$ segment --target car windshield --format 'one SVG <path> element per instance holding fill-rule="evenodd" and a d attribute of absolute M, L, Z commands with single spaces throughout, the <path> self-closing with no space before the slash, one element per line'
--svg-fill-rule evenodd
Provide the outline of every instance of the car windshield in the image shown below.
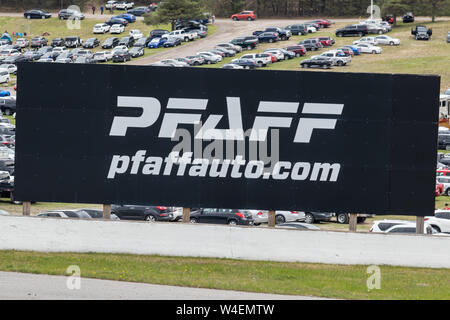
<path fill-rule="evenodd" d="M 417 31 L 421 32 L 425 32 L 428 30 L 424 27 L 417 27 Z"/>

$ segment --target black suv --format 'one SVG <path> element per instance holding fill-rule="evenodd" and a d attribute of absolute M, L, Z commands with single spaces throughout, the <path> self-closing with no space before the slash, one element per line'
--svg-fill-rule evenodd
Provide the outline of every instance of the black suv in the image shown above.
<path fill-rule="evenodd" d="M 295 25 L 289 25 L 284 28 L 286 30 L 287 30 L 291 31 L 292 35 L 306 35 L 308 32 L 306 27 L 304 26 L 306 25 L 297 24 Z"/>
<path fill-rule="evenodd" d="M 357 36 L 361 37 L 367 35 L 369 31 L 367 25 L 359 24 L 355 25 L 349 25 L 343 28 L 339 29 L 337 29 L 335 33 L 337 37 L 350 36 Z"/>
<path fill-rule="evenodd" d="M 90 38 L 86 40 L 83 45 L 83 48 L 94 48 L 99 46 L 100 45 L 100 41 L 96 38 Z"/>
<path fill-rule="evenodd" d="M 132 205 L 112 205 L 111 213 L 116 215 L 122 220 L 134 220 L 157 221 L 168 221 L 173 220 L 173 212 L 172 208 L 161 206 L 154 206 Z"/>
<path fill-rule="evenodd" d="M 403 23 L 410 23 L 414 22 L 415 19 L 413 13 L 411 12 L 406 13 L 403 17 L 402 16 Z"/>
<path fill-rule="evenodd" d="M 416 26 L 416 27 L 411 29 L 411 34 L 414 36 L 415 40 L 428 40 L 431 38 L 432 32 L 432 28 L 428 29 L 424 26 Z"/>
<path fill-rule="evenodd" d="M 77 48 L 77 47 L 82 45 L 82 41 L 80 37 L 78 36 L 69 36 L 65 38 L 65 44 L 67 48 Z"/>
<path fill-rule="evenodd" d="M 156 38 L 162 37 L 164 34 L 168 34 L 170 32 L 167 30 L 159 29 L 155 29 L 150 32 L 149 36 L 151 39 Z"/>
<path fill-rule="evenodd" d="M 119 45 L 123 45 L 128 47 L 128 48 L 132 47 L 135 41 L 133 37 L 127 36 L 124 37 L 120 40 Z"/>
<path fill-rule="evenodd" d="M 229 43 L 240 46 L 249 50 L 255 49 L 259 41 L 257 37 L 239 37 L 234 39 Z"/>
<path fill-rule="evenodd" d="M 316 51 L 322 48 L 323 48 L 323 46 L 320 41 L 319 39 L 307 39 L 299 42 L 298 44 L 304 46 L 305 49 L 309 51 Z"/>
<path fill-rule="evenodd" d="M 218 224 L 241 225 L 253 225 L 253 220 L 252 216 L 250 212 L 244 210 L 232 209 L 220 209 L 207 208 L 203 209 L 193 209 L 190 215 L 190 223 L 203 223 Z"/>
<path fill-rule="evenodd" d="M 3 114 L 7 115 L 11 115 L 16 112 L 16 99 L 15 99 L 11 97 L 0 97 L 0 109 Z"/>
<path fill-rule="evenodd" d="M 65 46 L 65 40 L 62 38 L 54 38 L 53 40 L 52 38 L 51 45 L 53 47 L 61 47 Z"/>
<path fill-rule="evenodd" d="M 274 32 L 278 33 L 279 37 L 282 41 L 289 40 L 292 34 L 290 30 L 284 30 L 278 27 L 267 27 L 264 32 Z"/>
<path fill-rule="evenodd" d="M 107 38 L 102 44 L 102 48 L 105 49 L 111 49 L 118 45 L 120 40 L 116 37 L 109 37 L 111 38 Z"/>

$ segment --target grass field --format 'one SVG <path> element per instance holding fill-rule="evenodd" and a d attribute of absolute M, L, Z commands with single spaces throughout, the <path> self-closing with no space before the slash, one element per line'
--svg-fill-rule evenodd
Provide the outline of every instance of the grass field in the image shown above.
<path fill-rule="evenodd" d="M 4 271 L 58 275 L 66 275 L 66 269 L 71 265 L 78 265 L 81 270 L 81 277 L 170 285 L 281 294 L 300 295 L 349 299 L 450 299 L 450 269 L 430 269 L 381 266 L 381 289 L 368 290 L 366 284 L 368 277 L 367 266 L 357 266 L 249 261 L 221 259 L 109 254 L 47 253 L 8 251 L 0 251 L 0 270 Z"/>
<path fill-rule="evenodd" d="M 379 55 L 364 54 L 360 56 L 355 56 L 350 65 L 343 67 L 335 67 L 330 70 L 333 72 L 348 72 L 393 73 L 432 74 L 437 74 L 441 76 L 441 87 L 442 91 L 450 87 L 450 45 L 445 41 L 447 33 L 450 29 L 450 21 L 432 22 L 422 22 L 415 24 L 403 24 L 401 23 L 386 35 L 401 39 L 401 45 L 397 47 L 383 46 L 383 53 Z M 300 40 L 316 36 L 331 36 L 336 40 L 336 44 L 331 48 L 336 48 L 346 44 L 351 44 L 359 37 L 351 37 L 337 38 L 334 30 L 350 23 L 337 23 L 331 28 L 327 29 L 323 29 L 317 33 L 303 36 L 294 36 L 288 41 L 282 41 L 272 44 L 261 44 L 256 50 L 246 51 L 234 58 L 226 58 L 220 64 L 203 66 L 212 68 L 219 67 L 227 63 L 241 55 L 251 52 L 261 52 L 269 48 L 286 47 L 298 43 Z M 325 51 L 327 49 L 323 49 L 317 53 L 310 52 L 304 57 L 272 64 L 265 68 L 259 70 L 306 70 L 300 68 L 299 63 L 302 60 Z M 432 41 L 418 41 L 414 40 L 410 33 L 411 27 L 418 24 L 424 24 L 433 29 Z M 321 69 L 310 69 L 316 71 Z"/>

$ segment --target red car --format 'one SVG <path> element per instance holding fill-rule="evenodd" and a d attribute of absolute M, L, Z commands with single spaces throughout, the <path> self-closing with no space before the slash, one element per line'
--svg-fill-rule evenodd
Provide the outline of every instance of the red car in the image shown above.
<path fill-rule="evenodd" d="M 292 46 L 291 46 L 284 48 L 285 50 L 290 51 L 295 53 L 297 57 L 304 56 L 306 53 L 306 49 L 301 45 L 294 45 Z"/>
<path fill-rule="evenodd" d="M 327 37 L 317 37 L 315 38 L 309 38 L 308 40 L 316 39 L 317 40 L 325 47 L 328 47 L 333 45 L 332 40 L 331 38 Z"/>
<path fill-rule="evenodd" d="M 436 183 L 435 196 L 439 196 L 443 194 L 444 192 L 444 187 L 442 183 Z"/>
<path fill-rule="evenodd" d="M 266 53 L 270 55 L 272 63 L 274 63 L 278 61 L 278 59 L 271 53 Z"/>
<path fill-rule="evenodd" d="M 325 28 L 326 28 L 330 27 L 331 23 L 329 20 L 322 19 L 318 19 L 318 20 L 311 21 L 311 22 L 319 25 L 320 27 Z"/>
<path fill-rule="evenodd" d="M 242 12 L 235 14 L 231 16 L 231 19 L 235 21 L 242 20 L 254 21 L 256 18 L 256 13 L 255 15 L 254 11 L 242 11 Z"/>

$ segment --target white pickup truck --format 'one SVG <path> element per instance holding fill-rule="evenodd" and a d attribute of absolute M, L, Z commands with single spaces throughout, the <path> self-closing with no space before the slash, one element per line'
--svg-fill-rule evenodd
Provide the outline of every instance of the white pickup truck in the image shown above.
<path fill-rule="evenodd" d="M 166 34 L 162 35 L 162 39 L 163 38 L 175 37 L 180 39 L 185 42 L 192 41 L 196 38 L 196 34 L 192 32 L 187 32 L 184 30 L 176 30 Z"/>
<path fill-rule="evenodd" d="M 345 56 L 342 51 L 336 50 L 331 50 L 323 53 L 319 56 L 324 56 L 330 58 L 333 62 L 333 64 L 339 66 L 343 66 L 349 64 L 352 60 L 350 56 Z M 312 58 L 316 57 L 318 56 L 314 56 Z"/>
<path fill-rule="evenodd" d="M 123 1 L 115 4 L 115 9 L 121 10 L 125 10 L 132 9 L 134 7 L 134 3 L 133 2 L 129 2 Z"/>

